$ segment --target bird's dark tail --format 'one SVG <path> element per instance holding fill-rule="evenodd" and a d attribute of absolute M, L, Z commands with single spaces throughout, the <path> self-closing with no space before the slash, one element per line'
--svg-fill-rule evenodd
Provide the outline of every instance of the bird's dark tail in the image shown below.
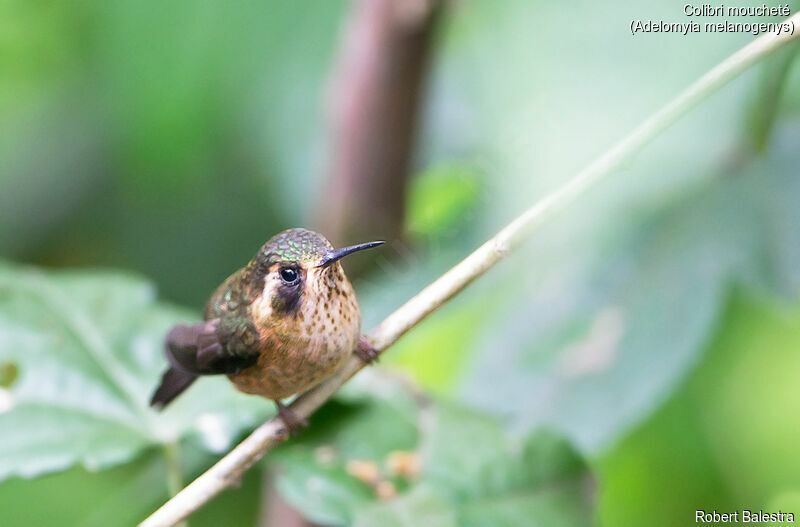
<path fill-rule="evenodd" d="M 197 379 L 196 375 L 171 367 L 163 374 L 161 383 L 151 398 L 150 405 L 158 409 L 162 409 L 187 388 Z"/>

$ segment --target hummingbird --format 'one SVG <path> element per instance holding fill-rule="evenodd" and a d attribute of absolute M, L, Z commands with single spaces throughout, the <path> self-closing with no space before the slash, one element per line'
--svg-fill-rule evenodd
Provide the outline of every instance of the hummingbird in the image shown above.
<path fill-rule="evenodd" d="M 231 274 L 212 294 L 206 304 L 203 322 L 172 327 L 165 339 L 165 353 L 169 365 L 149 403 L 160 410 L 186 389 L 201 375 L 226 375 L 238 390 L 273 400 L 289 432 L 293 432 L 306 423 L 283 404 L 280 400 L 312 388 L 336 371 L 353 352 L 368 363 L 377 357 L 375 350 L 360 334 L 360 313 L 354 291 L 341 266 L 341 258 L 356 252 L 382 245 L 384 241 L 375 241 L 336 249 L 323 235 L 310 230 L 295 228 L 278 233 L 264 244 L 246 266 Z"/>

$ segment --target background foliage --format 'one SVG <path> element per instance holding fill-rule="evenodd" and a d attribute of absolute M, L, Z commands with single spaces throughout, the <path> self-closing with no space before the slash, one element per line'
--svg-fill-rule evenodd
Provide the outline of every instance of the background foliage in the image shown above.
<path fill-rule="evenodd" d="M 689 522 L 696 508 L 800 511 L 797 420 L 800 331 L 800 74 L 796 45 L 761 63 L 692 112 L 612 178 L 544 228 L 521 250 L 397 343 L 375 371 L 364 372 L 313 420 L 313 427 L 246 475 L 241 488 L 221 495 L 191 519 L 192 525 L 264 523 L 268 479 L 306 517 L 321 524 L 491 525 L 675 525 Z M 288 226 L 311 225 L 324 199 L 324 163 L 330 152 L 324 93 L 348 5 L 342 2 L 37 2 L 11 0 L 0 4 L 0 289 L 0 525 L 132 525 L 166 499 L 177 461 L 184 480 L 190 480 L 272 411 L 269 404 L 237 393 L 222 379 L 205 379 L 161 415 L 145 404 L 163 366 L 161 338 L 171 323 L 196 319 L 209 290 L 246 261 L 266 238 Z M 580 168 L 697 76 L 753 37 L 747 34 L 629 35 L 630 18 L 681 20 L 683 2 L 554 4 L 548 2 L 456 2 L 445 11 L 436 39 L 405 218 L 407 236 L 355 281 L 366 327 L 372 326 L 527 206 Z M 399 451 L 418 455 L 420 471 L 398 475 L 388 460 Z M 380 499 L 377 483 L 391 483 L 393 497 Z M 377 471 L 372 481 L 352 467 Z"/>

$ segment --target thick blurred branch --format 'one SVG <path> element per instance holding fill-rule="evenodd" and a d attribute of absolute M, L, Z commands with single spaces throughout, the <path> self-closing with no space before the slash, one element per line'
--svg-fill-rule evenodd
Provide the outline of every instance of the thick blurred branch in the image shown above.
<path fill-rule="evenodd" d="M 331 140 L 330 155 L 325 192 L 319 204 L 317 223 L 336 246 L 376 238 L 393 240 L 402 234 L 406 188 L 426 68 L 431 52 L 432 37 L 442 2 L 438 0 L 355 0 L 345 28 L 337 63 L 332 76 L 328 104 Z"/>
<path fill-rule="evenodd" d="M 516 247 L 533 230 L 612 171 L 699 102 L 758 60 L 800 36 L 800 31 L 793 34 L 783 32 L 780 36 L 770 33 L 762 35 L 713 68 L 568 182 L 535 204 L 471 254 L 389 316 L 366 335 L 378 351 L 383 351 L 424 318 L 493 266 Z M 276 417 L 262 425 L 216 464 L 180 492 L 140 525 L 146 527 L 175 525 L 224 489 L 235 485 L 249 467 L 286 437 L 282 422 Z M 354 356 L 331 378 L 298 398 L 289 406 L 297 415 L 306 418 L 329 399 L 343 383 L 364 367 L 364 363 Z M 786 20 L 796 27 L 800 22 L 800 12 Z"/>

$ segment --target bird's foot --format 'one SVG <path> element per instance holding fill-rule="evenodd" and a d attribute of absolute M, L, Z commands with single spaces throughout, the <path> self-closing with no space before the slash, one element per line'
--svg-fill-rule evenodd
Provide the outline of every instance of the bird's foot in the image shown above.
<path fill-rule="evenodd" d="M 378 353 L 374 346 L 371 344 L 365 336 L 361 336 L 354 352 L 361 360 L 368 364 L 378 360 Z"/>
<path fill-rule="evenodd" d="M 299 431 L 308 426 L 308 422 L 306 419 L 299 416 L 289 408 L 281 403 L 280 401 L 276 400 L 275 402 L 280 416 L 286 428 L 289 435 L 296 435 Z"/>

